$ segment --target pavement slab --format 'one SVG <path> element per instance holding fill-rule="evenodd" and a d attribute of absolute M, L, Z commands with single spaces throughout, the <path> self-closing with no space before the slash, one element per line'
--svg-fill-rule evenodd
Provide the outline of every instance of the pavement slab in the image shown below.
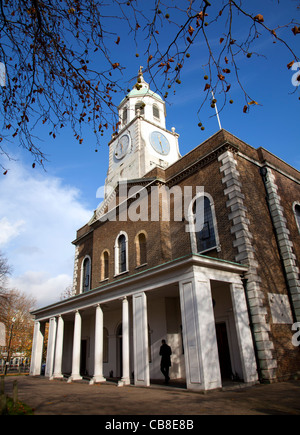
<path fill-rule="evenodd" d="M 300 415 L 300 380 L 268 384 L 259 384 L 246 388 L 241 388 L 230 391 L 213 391 L 205 394 L 174 387 L 168 387 L 156 385 L 147 388 L 131 386 L 118 387 L 114 384 L 109 382 L 91 385 L 86 382 L 78 382 L 68 383 L 64 380 L 55 380 L 49 381 L 46 377 L 8 376 L 5 380 L 5 391 L 7 395 L 12 395 L 13 381 L 18 380 L 19 399 L 34 409 L 34 415 L 104 415 L 108 416 L 145 415 L 175 416 L 186 415 Z"/>

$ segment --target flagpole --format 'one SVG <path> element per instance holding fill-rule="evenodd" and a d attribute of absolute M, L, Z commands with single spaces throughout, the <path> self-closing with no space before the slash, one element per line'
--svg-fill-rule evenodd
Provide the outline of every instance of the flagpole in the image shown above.
<path fill-rule="evenodd" d="M 220 130 L 222 129 L 220 120 L 218 111 L 216 102 L 215 105 L 216 114 L 218 121 Z M 215 100 L 213 90 L 211 90 L 212 96 L 214 101 L 214 98 Z"/>

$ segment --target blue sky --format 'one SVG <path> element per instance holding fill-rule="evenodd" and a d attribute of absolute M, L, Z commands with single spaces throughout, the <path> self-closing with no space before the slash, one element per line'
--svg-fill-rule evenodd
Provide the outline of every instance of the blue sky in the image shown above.
<path fill-rule="evenodd" d="M 49 138 L 48 131 L 40 131 L 39 135 L 44 141 L 41 145 L 48 158 L 44 171 L 41 167 L 31 168 L 32 158 L 28 153 L 17 147 L 11 150 L 17 161 L 8 163 L 10 170 L 7 176 L 0 176 L 0 249 L 4 252 L 13 268 L 10 284 L 37 297 L 39 306 L 57 301 L 61 293 L 72 281 L 74 248 L 71 242 L 76 236 L 76 230 L 87 222 L 100 201 L 96 196 L 97 189 L 104 184 L 108 165 L 108 144 L 112 132 L 107 132 L 103 138 L 102 145 L 96 154 L 94 137 L 87 129 L 82 145 L 76 141 L 71 131 L 66 128 L 55 140 Z M 257 39 L 255 50 L 265 54 L 267 58 L 253 56 L 250 60 L 244 57 L 240 59 L 240 77 L 252 98 L 261 104 L 251 108 L 250 113 L 244 114 L 242 110 L 245 103 L 243 95 L 233 79 L 229 97 L 235 101 L 220 113 L 221 126 L 255 148 L 262 146 L 300 171 L 300 87 L 295 91 L 291 81 L 294 71 L 288 70 L 286 66 L 292 59 L 287 50 L 274 42 L 270 36 Z M 190 50 L 191 56 L 182 70 L 181 84 L 176 86 L 176 95 L 170 92 L 167 101 L 167 129 L 174 127 L 180 135 L 179 142 L 181 155 L 185 154 L 219 130 L 218 121 L 208 103 L 202 111 L 200 118 L 205 127 L 204 132 L 198 127 L 199 117 L 197 113 L 202 101 L 206 60 L 203 43 L 199 42 Z M 132 88 L 140 65 L 146 66 L 148 60 L 143 56 L 146 42 L 141 38 L 138 48 L 127 36 L 127 29 L 121 27 L 117 31 L 122 35 L 120 45 L 113 44 L 116 36 L 112 36 L 111 46 L 116 60 L 127 68 L 120 77 L 126 88 Z M 300 22 L 300 11 L 296 12 L 297 1 L 284 1 L 285 7 L 278 8 L 276 0 L 251 1 L 251 10 L 264 15 L 266 24 L 273 28 L 280 22 L 285 22 L 293 17 Z M 286 37 L 299 56 L 300 35 L 294 36 L 290 30 L 283 30 L 282 35 Z M 160 30 L 166 45 L 169 32 L 168 25 Z M 243 32 L 244 24 L 241 20 L 235 30 L 237 35 Z M 125 95 L 121 93 L 114 96 L 114 100 L 117 105 Z M 220 35 L 215 35 L 214 46 L 218 47 Z M 94 58 L 95 66 L 99 60 Z M 149 81 L 146 72 L 144 78 Z M 140 55 L 137 59 L 136 52 Z"/>

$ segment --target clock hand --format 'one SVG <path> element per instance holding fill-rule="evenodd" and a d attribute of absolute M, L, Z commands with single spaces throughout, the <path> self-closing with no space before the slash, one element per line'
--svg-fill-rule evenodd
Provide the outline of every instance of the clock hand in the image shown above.
<path fill-rule="evenodd" d="M 160 139 L 159 140 L 159 141 L 161 148 L 162 153 L 164 153 L 164 149 Z"/>

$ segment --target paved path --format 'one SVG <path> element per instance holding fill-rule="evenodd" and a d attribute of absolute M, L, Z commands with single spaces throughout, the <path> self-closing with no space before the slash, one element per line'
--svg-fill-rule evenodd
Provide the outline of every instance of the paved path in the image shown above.
<path fill-rule="evenodd" d="M 76 415 L 95 414 L 108 416 L 113 415 L 236 415 L 244 414 L 249 415 L 261 414 L 270 415 L 300 415 L 300 381 L 294 381 L 278 383 L 267 385 L 257 385 L 232 391 L 217 391 L 204 394 L 176 388 L 156 386 L 145 388 L 131 386 L 121 387 L 108 383 L 104 384 L 90 385 L 86 383 L 73 383 L 69 384 L 65 381 L 54 380 L 50 381 L 43 377 L 32 377 L 26 376 L 14 377 L 8 376 L 5 381 L 6 394 L 11 395 L 13 380 L 18 379 L 19 399 L 35 409 L 35 415 L 55 414 Z"/>

